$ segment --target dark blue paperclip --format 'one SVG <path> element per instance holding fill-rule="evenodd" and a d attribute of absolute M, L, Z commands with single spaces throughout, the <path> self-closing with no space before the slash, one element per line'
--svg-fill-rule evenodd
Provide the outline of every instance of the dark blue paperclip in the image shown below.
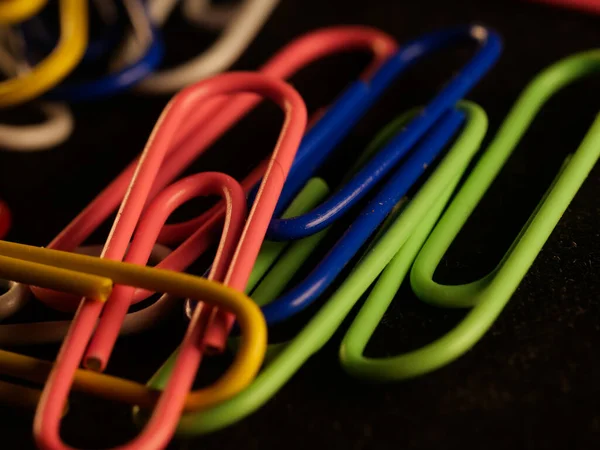
<path fill-rule="evenodd" d="M 338 143 L 344 138 L 361 117 L 376 101 L 397 76 L 422 59 L 439 50 L 468 41 L 479 44 L 479 50 L 467 64 L 425 108 L 392 142 L 353 177 L 351 181 L 313 211 L 295 218 L 271 220 L 267 235 L 268 239 L 288 241 L 303 238 L 322 230 L 339 218 L 368 193 L 406 154 L 431 128 L 435 122 L 472 88 L 499 57 L 501 50 L 501 39 L 496 33 L 481 26 L 476 25 L 457 27 L 425 35 L 406 44 L 380 68 L 369 81 L 360 80 L 353 83 L 304 137 L 279 200 L 276 215 L 280 214 L 307 181 L 324 162 Z"/>
<path fill-rule="evenodd" d="M 497 34 L 478 26 L 453 29 L 430 34 L 410 42 L 384 64 L 369 83 L 357 82 L 342 97 L 341 104 L 345 104 L 350 98 L 359 99 L 358 112 L 343 108 L 338 101 L 327 113 L 342 111 L 344 129 L 348 130 L 400 72 L 430 53 L 468 38 L 479 43 L 480 48 L 471 60 L 419 114 L 360 170 L 347 185 L 310 213 L 296 218 L 272 221 L 271 237 L 288 240 L 302 238 L 324 229 L 360 200 L 379 181 L 418 143 L 417 147 L 390 179 L 320 262 L 302 282 L 278 299 L 262 308 L 268 324 L 272 325 L 283 321 L 304 309 L 319 297 L 363 246 L 396 204 L 414 183 L 454 134 L 465 117 L 454 109 L 455 105 L 491 67 L 501 53 L 501 40 Z M 317 144 L 324 139 L 308 136 L 312 133 L 325 133 L 323 122 L 330 123 L 335 119 L 324 117 L 304 139 L 313 146 L 306 145 L 296 161 L 284 191 L 282 205 L 305 183 L 330 152 Z M 326 148 L 331 149 L 345 135 L 346 131 L 335 134 L 335 143 L 326 142 Z"/>

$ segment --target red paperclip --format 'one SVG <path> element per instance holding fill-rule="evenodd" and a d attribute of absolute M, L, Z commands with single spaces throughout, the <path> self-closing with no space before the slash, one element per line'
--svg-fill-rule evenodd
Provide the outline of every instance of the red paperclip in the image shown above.
<path fill-rule="evenodd" d="M 171 212 L 184 202 L 196 196 L 208 193 L 222 195 L 227 204 L 223 237 L 212 273 L 216 280 L 225 276 L 225 267 L 230 266 L 223 282 L 240 290 L 244 288 L 259 250 L 288 172 L 305 129 L 307 117 L 304 101 L 293 88 L 281 80 L 256 73 L 229 73 L 201 82 L 182 91 L 167 106 L 150 137 L 120 208 L 101 257 L 122 261 L 134 231 L 138 227 L 126 261 L 144 263 L 159 231 Z M 285 113 L 285 121 L 277 144 L 267 165 L 259 191 L 243 230 L 241 226 L 244 217 L 245 203 L 243 191 L 236 181 L 224 174 L 206 173 L 185 178 L 166 189 L 149 207 L 137 224 L 164 160 L 171 151 L 176 130 L 193 111 L 213 97 L 249 92 L 269 98 L 278 104 Z M 94 369 L 103 369 L 113 344 L 105 355 L 102 351 L 89 353 L 97 336 L 105 333 L 100 348 L 112 337 L 114 342 L 134 288 L 117 286 L 105 304 L 83 298 L 46 384 L 36 414 L 34 432 L 37 444 L 43 449 L 69 449 L 60 439 L 60 420 L 75 373 L 83 357 L 88 343 L 87 365 Z M 166 446 L 174 431 L 202 357 L 204 331 L 213 313 L 211 306 L 195 310 L 180 350 L 174 371 L 167 388 L 158 401 L 149 424 L 134 441 L 119 448 L 161 448 Z M 96 325 L 101 313 L 111 306 L 124 314 L 120 321 L 101 321 Z"/>
<path fill-rule="evenodd" d="M 361 76 L 367 79 L 398 47 L 392 37 L 376 29 L 354 26 L 341 26 L 315 31 L 297 39 L 282 49 L 259 70 L 263 73 L 280 78 L 287 78 L 303 67 L 325 56 L 340 52 L 367 50 L 373 54 L 372 62 Z M 254 107 L 260 100 L 256 95 L 242 94 L 231 97 L 214 98 L 191 113 L 178 131 L 173 149 L 165 159 L 150 191 L 148 199 L 152 199 L 167 185 L 171 182 L 215 141 Z M 105 189 L 49 244 L 48 248 L 71 251 L 83 243 L 116 209 L 124 196 L 137 164 L 137 160 L 131 164 Z M 196 236 L 194 258 L 206 250 L 214 240 L 214 229 L 222 220 L 224 209 L 222 205 L 218 205 L 195 219 L 187 222 L 164 226 L 159 236 L 159 242 L 166 244 L 180 242 L 192 235 Z M 74 299 L 66 294 L 34 288 L 34 292 L 39 299 L 53 308 L 65 311 L 72 311 L 77 307 Z M 190 263 L 190 255 L 184 257 L 185 249 L 176 249 L 156 267 L 174 270 L 184 270 Z M 261 179 L 267 166 L 263 163 L 253 170 L 241 183 L 246 192 Z M 148 297 L 150 293 L 137 289 L 133 302 L 138 302 Z M 104 311 L 106 321 L 112 320 L 110 311 Z"/>
<path fill-rule="evenodd" d="M 9 208 L 7 204 L 2 200 L 0 200 L 0 239 L 4 238 L 10 229 L 12 222 L 12 216 Z"/>
<path fill-rule="evenodd" d="M 537 3 L 542 3 L 576 9 L 589 13 L 600 14 L 600 0 L 528 0 Z"/>

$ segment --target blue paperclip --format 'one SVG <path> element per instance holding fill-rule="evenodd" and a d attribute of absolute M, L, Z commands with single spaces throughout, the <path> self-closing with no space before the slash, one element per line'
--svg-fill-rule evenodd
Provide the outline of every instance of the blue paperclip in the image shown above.
<path fill-rule="evenodd" d="M 358 172 L 347 185 L 311 213 L 291 219 L 273 221 L 272 234 L 278 239 L 298 239 L 323 230 L 355 204 L 403 158 L 416 144 L 420 143 L 407 160 L 394 174 L 378 194 L 370 202 L 334 246 L 303 281 L 281 297 L 263 308 L 263 312 L 269 325 L 281 322 L 306 308 L 322 294 L 366 242 L 398 201 L 402 198 L 457 130 L 462 120 L 461 114 L 454 110 L 455 103 L 462 98 L 497 60 L 501 51 L 501 42 L 498 35 L 480 27 L 463 27 L 424 36 L 406 45 L 381 68 L 369 84 L 358 82 L 343 97 L 344 101 L 362 91 L 370 95 L 363 96 L 360 103 L 361 113 L 370 106 L 400 72 L 427 54 L 466 38 L 473 39 L 480 44 L 480 49 L 472 59 L 420 113 Z M 289 182 L 287 196 L 297 191 L 323 161 L 327 152 L 320 148 L 318 153 L 309 147 L 296 161 L 295 170 Z M 356 121 L 361 114 L 345 109 L 345 120 Z M 322 133 L 322 121 L 312 129 Z M 329 112 L 340 110 L 338 102 Z M 283 205 L 288 197 L 284 197 Z"/>
<path fill-rule="evenodd" d="M 306 182 L 324 162 L 334 148 L 348 133 L 361 117 L 376 101 L 397 76 L 415 63 L 437 51 L 465 41 L 473 41 L 479 45 L 479 50 L 467 64 L 426 107 L 421 115 L 413 120 L 391 143 L 362 169 L 350 182 L 310 213 L 291 219 L 272 219 L 267 237 L 272 240 L 294 240 L 303 238 L 322 230 L 344 214 L 361 199 L 382 179 L 431 128 L 434 123 L 473 87 L 499 57 L 502 46 L 500 37 L 494 32 L 481 26 L 474 25 L 453 28 L 425 35 L 406 44 L 380 68 L 370 81 L 359 80 L 353 83 L 305 136 L 300 147 L 280 198 L 276 214 L 280 214 Z"/>

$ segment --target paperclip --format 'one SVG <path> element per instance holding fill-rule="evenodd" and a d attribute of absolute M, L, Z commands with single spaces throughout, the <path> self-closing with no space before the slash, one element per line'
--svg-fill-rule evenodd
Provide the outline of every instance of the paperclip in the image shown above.
<path fill-rule="evenodd" d="M 0 3 L 0 23 L 10 24 L 23 22 L 36 14 L 46 5 L 47 0 L 30 0 L 26 1 L 18 0 L 5 0 Z"/>
<path fill-rule="evenodd" d="M 380 74 L 375 76 L 372 89 L 382 89 L 396 73 L 413 61 L 437 48 L 446 46 L 461 38 L 469 37 L 480 43 L 481 49 L 472 59 L 419 114 L 352 178 L 350 182 L 310 213 L 293 219 L 272 220 L 269 228 L 278 239 L 297 239 L 321 231 L 354 205 L 404 157 L 432 126 L 437 125 L 426 144 L 419 147 L 393 177 L 394 181 L 384 188 L 365 208 L 361 215 L 303 281 L 274 302 L 264 307 L 263 312 L 269 325 L 281 322 L 309 306 L 331 284 L 420 175 L 460 124 L 460 119 L 452 108 L 484 74 L 499 56 L 501 48 L 500 39 L 493 33 L 478 27 L 470 27 L 441 32 L 419 39 L 408 45 L 382 67 Z M 323 152 L 304 158 L 308 153 L 301 153 L 295 162 L 280 201 L 285 201 L 285 194 L 292 192 L 302 183 L 323 158 Z M 213 328 L 207 339 L 223 342 L 227 327 L 221 330 Z M 385 76 L 386 82 L 376 83 Z"/>
<path fill-rule="evenodd" d="M 144 4 L 139 0 L 124 0 L 124 4 L 129 13 L 137 39 L 143 42 L 148 42 L 144 52 L 139 59 L 101 78 L 90 81 L 73 82 L 69 81 L 58 86 L 48 93 L 47 97 L 51 99 L 65 100 L 69 102 L 87 101 L 116 94 L 130 88 L 152 73 L 162 60 L 164 52 L 164 48 L 160 34 L 153 26 L 145 10 Z"/>
<path fill-rule="evenodd" d="M 23 76 L 0 82 L 0 107 L 7 107 L 23 103 L 45 92 L 53 87 L 66 77 L 83 57 L 87 43 L 87 0 L 60 0 L 60 11 L 61 37 L 57 46 L 52 53 L 29 72 Z"/>
<path fill-rule="evenodd" d="M 71 323 L 70 321 L 44 321 L 46 322 L 23 323 L 0 325 L 0 347 L 9 347 L 60 342 L 66 335 Z M 152 328 L 164 320 L 179 302 L 170 296 L 165 294 L 152 304 L 137 311 L 128 313 L 120 330 L 120 336 L 134 334 Z M 30 295 L 29 288 L 25 285 L 18 283 L 0 280 L 0 287 L 6 288 L 5 300 L 0 303 L 0 320 L 9 317 L 22 308 L 29 299 Z M 152 250 L 150 261 L 154 263 L 159 263 L 171 252 L 168 248 L 157 243 Z M 77 248 L 76 253 L 98 256 L 102 249 L 101 245 Z"/>
<path fill-rule="evenodd" d="M 313 354 L 320 350 L 332 336 L 353 308 L 358 299 L 349 283 L 344 283 L 344 289 L 340 289 L 320 309 L 291 341 L 282 345 L 270 346 L 273 354 L 253 383 L 247 388 L 229 400 L 196 414 L 191 413 L 182 415 L 177 432 L 180 436 L 192 436 L 218 430 L 230 425 L 257 410 L 275 394 Z M 408 238 L 414 231 L 419 229 L 422 220 L 441 197 L 445 196 L 475 154 L 485 134 L 487 119 L 482 109 L 470 102 L 459 102 L 459 109 L 467 118 L 465 126 L 446 155 L 415 196 L 406 206 L 390 228 L 398 231 L 395 236 L 399 242 L 403 237 Z M 297 267 L 307 255 L 301 251 L 303 243 L 319 235 L 314 235 L 293 243 L 288 250 L 291 254 L 290 258 L 286 258 L 287 253 L 282 256 L 254 292 L 260 289 L 261 285 L 277 280 L 278 288 L 284 287 L 286 280 L 282 280 L 287 271 L 287 265 L 292 263 Z M 160 389 L 168 379 L 172 359 L 168 360 L 148 384 L 151 388 Z M 389 255 L 377 255 L 390 259 L 394 254 L 393 250 L 401 244 L 388 238 L 386 244 Z M 140 410 L 136 408 L 136 420 L 140 422 L 143 417 Z M 363 261 L 374 259 L 370 250 Z M 261 302 L 273 300 L 273 296 L 262 297 Z M 279 295 L 276 289 L 272 294 Z M 358 267 L 364 266 L 362 261 Z"/>
<path fill-rule="evenodd" d="M 157 176 L 149 196 L 149 201 L 177 176 L 200 154 L 242 116 L 258 103 L 258 97 L 251 95 L 242 95 L 215 101 L 195 110 L 178 135 Z M 363 27 L 337 27 L 310 33 L 296 40 L 283 49 L 264 66 L 262 72 L 272 76 L 287 77 L 310 62 L 335 52 L 365 49 L 373 52 L 373 60 L 363 75 L 366 79 L 395 49 L 395 43 L 390 37 L 376 30 Z M 114 212 L 123 198 L 139 159 L 136 159 L 106 188 L 50 243 L 49 248 L 71 251 L 82 244 L 102 222 Z M 158 241 L 165 243 L 181 242 L 204 226 L 204 235 L 197 236 L 196 249 L 199 254 L 208 249 L 213 240 L 215 226 L 220 223 L 224 209 L 220 206 L 210 210 L 198 220 L 194 220 L 179 224 L 164 226 Z M 345 121 L 345 117 L 339 114 L 326 112 L 319 121 L 324 124 L 320 131 L 313 127 L 303 141 L 305 146 L 328 145 L 335 138 L 339 140 L 337 135 L 342 127 L 348 128 L 353 125 Z M 75 304 L 73 297 L 36 290 L 36 297 L 51 307 L 65 311 L 73 311 Z M 259 180 L 267 167 L 264 162 L 241 183 L 247 191 Z M 174 254 L 162 262 L 158 267 L 168 269 L 180 268 Z M 138 292 L 133 301 L 142 301 L 149 293 Z M 351 106 L 357 103 L 345 102 L 337 110 L 344 111 L 344 106 Z M 207 125 L 200 126 L 203 119 Z"/>
<path fill-rule="evenodd" d="M 162 94 L 174 92 L 190 84 L 205 78 L 227 70 L 241 55 L 259 31 L 279 2 L 279 0 L 243 0 L 242 4 L 236 7 L 236 12 L 225 27 L 221 35 L 211 47 L 200 55 L 185 63 L 174 68 L 161 71 L 151 75 L 145 79 L 135 88 L 139 91 L 149 94 Z M 165 23 L 175 4 L 174 0 L 151 0 L 148 5 L 152 20 L 159 26 Z M 125 45 L 128 50 L 121 57 L 129 59 L 135 56 L 137 45 L 130 39 Z"/>
<path fill-rule="evenodd" d="M 211 304 L 232 311 L 242 325 L 244 339 L 234 361 L 224 376 L 217 383 L 188 395 L 188 400 L 204 406 L 221 401 L 242 389 L 253 379 L 262 362 L 266 343 L 266 325 L 258 308 L 243 293 L 219 283 L 186 274 L 82 255 L 0 241 L 0 276 L 9 275 L 23 282 L 64 289 L 73 293 L 91 293 L 100 304 L 109 292 L 113 284 L 128 284 L 153 291 L 166 292 L 179 296 L 208 299 Z M 43 449 L 56 448 L 69 448 L 62 444 L 59 434 L 60 419 L 66 404 L 66 396 L 52 388 L 58 382 L 68 391 L 73 375 L 66 380 L 61 370 L 61 361 L 70 356 L 62 347 L 55 365 L 50 372 L 51 364 L 32 358 L 0 350 L 1 371 L 35 381 L 42 381 L 50 373 L 39 403 L 34 424 L 34 436 L 39 447 Z M 94 392 L 105 392 L 110 399 L 121 396 L 123 401 L 140 400 L 148 406 L 156 403 L 155 412 L 162 414 L 154 422 L 165 419 L 176 422 L 180 412 L 172 397 L 190 389 L 194 374 L 186 387 L 181 382 L 161 395 L 134 382 L 78 369 L 75 374 L 75 381 Z M 170 426 L 153 424 L 140 434 L 135 445 L 131 444 L 119 448 L 162 448 L 167 445 L 172 433 Z"/>
<path fill-rule="evenodd" d="M 600 156 L 600 115 L 598 115 L 575 153 L 567 157 L 553 182 L 497 267 L 485 277 L 467 284 L 447 286 L 433 281 L 433 275 L 442 258 L 518 144 L 542 106 L 558 91 L 573 82 L 600 71 L 600 50 L 592 50 L 566 58 L 547 68 L 534 78 L 519 97 L 494 138 L 436 225 L 441 209 L 432 210 L 422 228 L 401 248 L 396 246 L 398 253 L 387 267 L 376 258 L 380 250 L 373 249 L 374 256 L 352 275 L 357 281 L 348 280 L 354 289 L 345 292 L 357 300 L 375 279 L 362 274 L 362 271 L 380 275 L 363 308 L 346 334 L 340 353 L 342 363 L 347 371 L 353 375 L 378 380 L 397 380 L 415 377 L 434 370 L 456 359 L 477 343 L 499 315 L 524 277 L 553 230 Z M 421 348 L 399 356 L 375 359 L 363 356 L 365 346 L 416 257 L 410 276 L 412 289 L 423 301 L 440 307 L 461 308 L 472 308 L 457 326 L 439 339 Z M 382 240 L 378 247 L 386 244 Z"/>

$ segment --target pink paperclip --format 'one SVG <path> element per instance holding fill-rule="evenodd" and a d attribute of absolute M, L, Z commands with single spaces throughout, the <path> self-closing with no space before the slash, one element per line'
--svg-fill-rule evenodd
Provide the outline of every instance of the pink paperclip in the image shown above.
<path fill-rule="evenodd" d="M 119 260 L 123 258 L 163 161 L 172 148 L 174 133 L 189 114 L 210 99 L 218 96 L 249 92 L 267 97 L 276 102 L 285 113 L 285 121 L 277 144 L 269 161 L 257 196 L 243 230 L 225 280 L 232 288 L 243 289 L 260 248 L 281 190 L 306 126 L 307 114 L 303 100 L 293 88 L 281 80 L 256 73 L 232 73 L 215 77 L 185 89 L 167 105 L 146 146 L 113 226 L 101 257 Z M 121 323 L 113 321 L 96 324 L 103 310 L 103 303 L 84 298 L 81 303 L 46 384 L 35 416 L 34 433 L 38 445 L 44 449 L 70 449 L 60 439 L 60 418 L 77 369 L 89 342 L 91 350 L 95 338 L 94 333 L 105 332 L 116 337 Z M 202 357 L 204 329 L 213 314 L 212 308 L 197 308 L 189 325 L 170 382 L 158 401 L 149 424 L 134 441 L 120 448 L 161 448 L 166 446 L 173 433 Z M 179 181 L 170 189 L 176 191 L 187 186 L 186 194 L 179 199 L 169 190 L 148 209 L 132 243 L 131 260 L 148 258 L 144 249 L 166 220 L 170 212 L 183 202 L 213 186 L 206 179 L 214 181 L 215 174 L 202 174 Z M 117 288 L 124 295 L 110 296 L 105 307 L 123 302 L 125 313 L 128 307 L 127 296 L 130 290 Z M 102 369 L 106 363 L 101 350 L 86 358 L 93 369 Z M 233 211 L 228 207 L 223 236 L 227 242 Z M 234 195 L 235 187 L 220 191 L 227 198 Z M 225 175 L 220 175 L 221 180 L 229 180 L 231 185 L 236 183 Z M 230 245 L 223 243 L 219 255 Z M 216 270 L 222 275 L 221 262 Z M 244 195 L 239 188 L 237 197 Z M 237 237 L 234 229 L 232 240 Z"/>

